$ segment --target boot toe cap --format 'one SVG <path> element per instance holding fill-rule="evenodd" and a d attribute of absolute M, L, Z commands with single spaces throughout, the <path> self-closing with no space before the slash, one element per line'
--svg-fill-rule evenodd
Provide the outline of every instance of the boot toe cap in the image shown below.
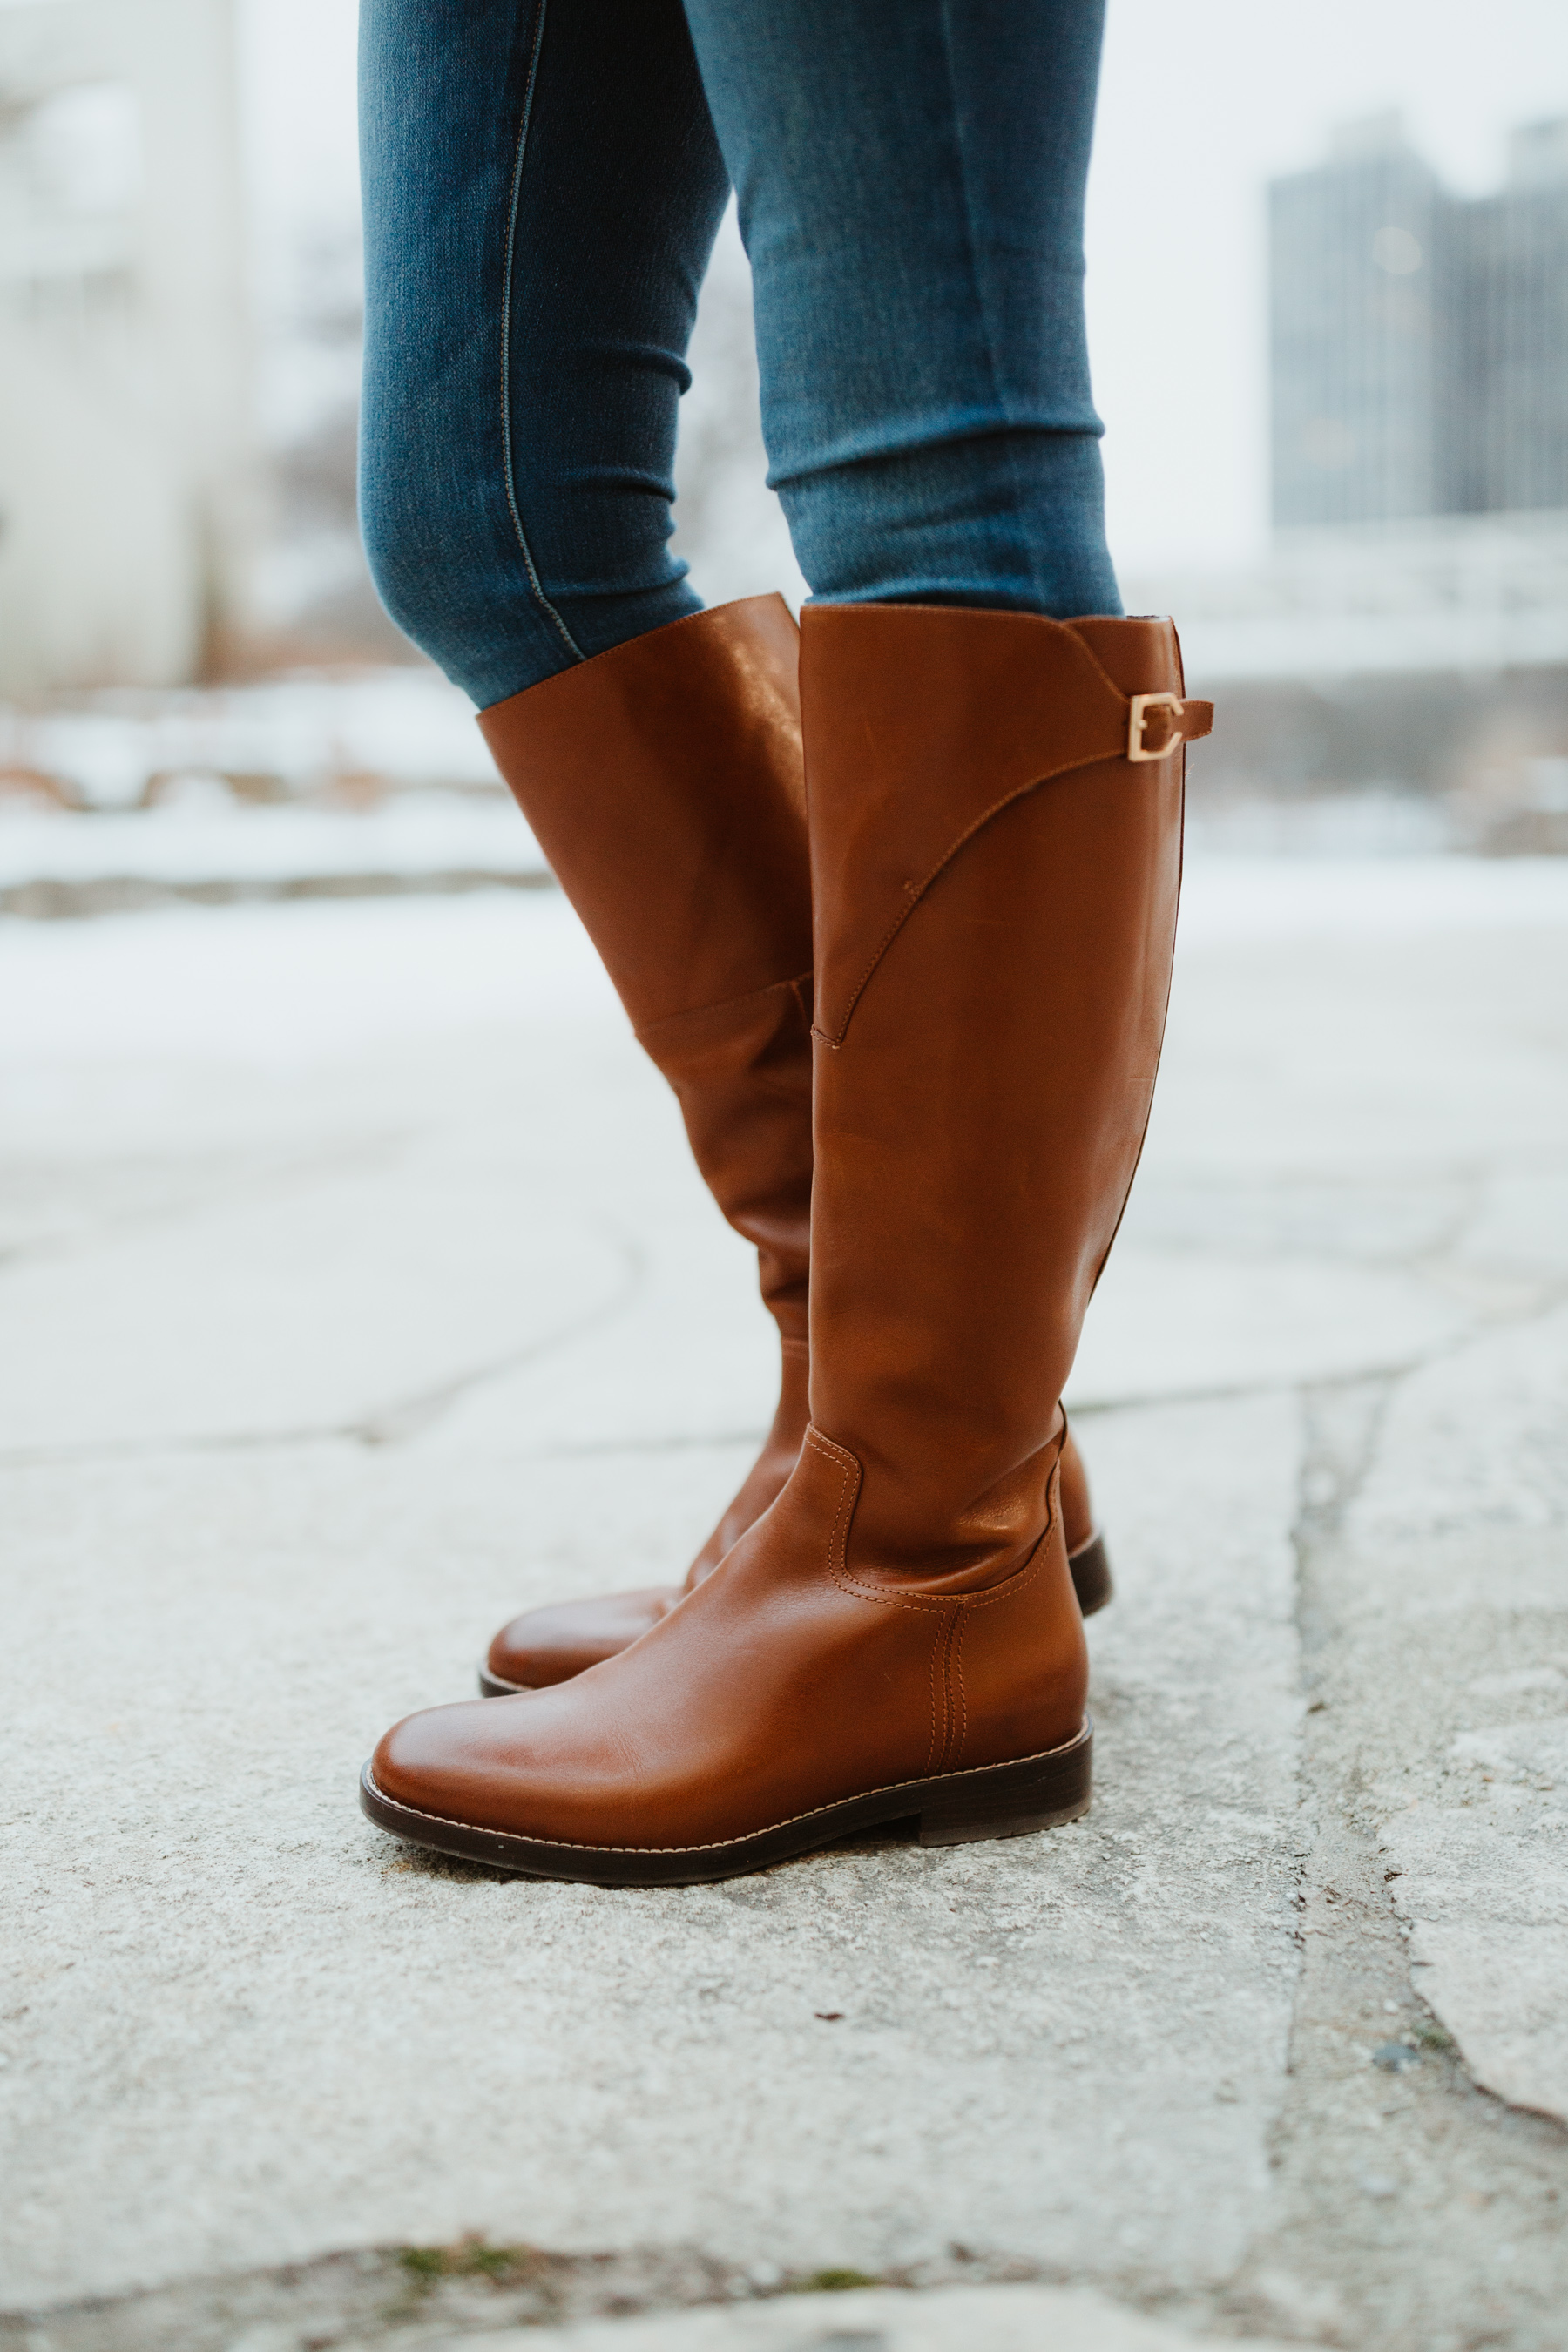
<path fill-rule="evenodd" d="M 377 1791 L 395 1803 L 440 1819 L 482 1826 L 506 1826 L 510 1812 L 504 1801 L 508 1742 L 500 1718 L 529 1701 L 519 1700 L 468 1701 L 423 1710 L 396 1722 L 383 1737 L 374 1753 L 369 1769 Z"/>

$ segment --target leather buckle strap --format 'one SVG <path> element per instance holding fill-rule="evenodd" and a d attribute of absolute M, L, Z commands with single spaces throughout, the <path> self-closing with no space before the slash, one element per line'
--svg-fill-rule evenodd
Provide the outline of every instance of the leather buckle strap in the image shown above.
<path fill-rule="evenodd" d="M 1130 699 L 1128 734 L 1125 756 L 1131 764 L 1163 761 L 1184 743 L 1209 734 L 1213 722 L 1213 706 L 1210 702 L 1185 699 L 1170 691 L 1133 695 Z M 1163 715 L 1168 721 L 1163 740 L 1152 746 L 1145 738 L 1152 712 Z"/>

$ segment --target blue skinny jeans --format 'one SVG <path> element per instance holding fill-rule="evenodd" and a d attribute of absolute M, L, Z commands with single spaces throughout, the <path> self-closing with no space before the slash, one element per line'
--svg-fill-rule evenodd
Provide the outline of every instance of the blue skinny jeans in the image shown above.
<path fill-rule="evenodd" d="M 374 577 L 391 616 L 482 708 L 700 605 L 669 546 L 678 414 L 699 290 L 731 184 L 753 276 L 764 443 L 801 569 L 816 598 L 953 603 L 1070 616 L 1121 610 L 1103 531 L 1102 478 L 1084 332 L 1082 223 L 1104 0 L 362 0 L 361 111 L 367 306 L 361 471 L 362 529 Z"/>

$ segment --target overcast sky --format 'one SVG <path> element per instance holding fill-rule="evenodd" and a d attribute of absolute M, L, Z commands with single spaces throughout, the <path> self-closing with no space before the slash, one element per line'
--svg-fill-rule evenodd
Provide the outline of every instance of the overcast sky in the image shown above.
<path fill-rule="evenodd" d="M 1568 4 L 1558 0 L 1111 0 L 1089 214 L 1089 310 L 1097 394 L 1105 420 L 1112 545 L 1124 571 L 1243 561 L 1262 545 L 1267 522 L 1263 190 L 1268 176 L 1318 161 L 1334 123 L 1393 107 L 1404 110 L 1412 139 L 1457 187 L 1478 192 L 1500 177 L 1504 133 L 1512 123 L 1568 111 Z M 353 201 L 353 0 L 241 0 L 252 173 L 264 247 L 276 250 L 294 222 L 352 219 Z"/>

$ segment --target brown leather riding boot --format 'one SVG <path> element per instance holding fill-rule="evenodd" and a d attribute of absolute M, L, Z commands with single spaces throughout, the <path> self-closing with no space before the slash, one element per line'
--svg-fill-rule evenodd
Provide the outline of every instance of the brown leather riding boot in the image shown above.
<path fill-rule="evenodd" d="M 676 1091 L 698 1167 L 728 1222 L 758 1247 L 762 1295 L 779 1328 L 783 1356 L 779 1407 L 760 1456 L 691 1566 L 698 1580 L 775 1496 L 795 1462 L 805 1424 L 811 1131 L 811 925 L 798 696 L 798 629 L 777 595 L 747 599 L 658 628 L 485 710 L 479 720 L 498 766 L 604 961 L 640 1042 Z M 577 1605 L 598 1622 L 599 1655 L 621 1647 L 681 1596 L 678 1585 Z M 498 1661 L 512 1662 L 515 1623 L 497 1637 Z"/>
<path fill-rule="evenodd" d="M 1208 729 L 1208 707 L 1184 702 L 1177 642 L 1168 624 L 866 604 L 806 610 L 802 656 L 815 919 L 816 1073 L 809 1430 L 788 1483 L 712 1574 L 625 1652 L 554 1688 L 414 1715 L 384 1736 L 362 1780 L 370 1817 L 414 1841 L 538 1874 L 626 1885 L 721 1878 L 879 1822 L 915 1816 L 928 1843 L 1009 1834 L 1074 1816 L 1089 1801 L 1086 1651 L 1060 1522 L 1061 1392 L 1141 1151 L 1163 1034 L 1179 887 L 1183 742 Z"/>
<path fill-rule="evenodd" d="M 492 1695 L 553 1685 L 617 1653 L 669 1612 L 773 1500 L 795 1464 L 807 1420 L 807 1258 L 811 1175 L 810 889 L 797 696 L 798 632 L 780 597 L 747 599 L 649 633 L 486 710 L 479 722 L 500 771 L 605 963 L 640 1040 L 679 1094 L 698 1166 L 730 1223 L 759 1246 L 763 1295 L 781 1330 L 782 1380 L 774 1419 L 758 1458 L 681 1581 L 536 1608 L 510 1621 L 496 1634 L 479 1673 L 481 1690 Z M 1074 1580 L 1085 1614 L 1108 1602 L 1112 1586 L 1081 1463 L 1070 1442 L 1063 1462 L 1063 1510 Z"/>

